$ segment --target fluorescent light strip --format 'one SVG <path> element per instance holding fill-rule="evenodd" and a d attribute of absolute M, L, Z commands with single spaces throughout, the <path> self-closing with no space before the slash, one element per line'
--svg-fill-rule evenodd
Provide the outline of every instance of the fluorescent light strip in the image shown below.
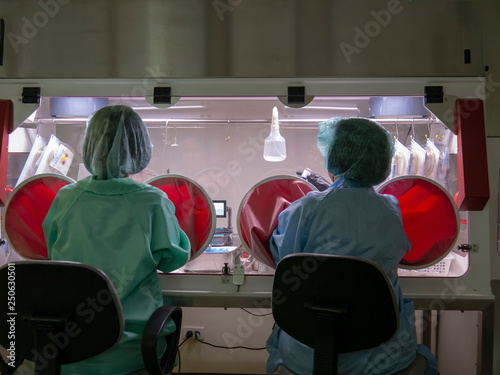
<path fill-rule="evenodd" d="M 160 108 L 152 106 L 148 107 L 132 107 L 132 109 L 137 110 L 156 110 L 175 109 L 193 109 L 206 108 L 206 106 L 200 105 L 192 105 L 178 106 L 174 105 L 174 106 L 164 108 Z"/>
<path fill-rule="evenodd" d="M 290 123 L 301 122 L 311 122 L 315 123 L 322 122 L 326 121 L 328 118 L 327 116 L 327 118 L 313 119 L 300 119 L 293 118 L 291 119 L 287 118 L 283 118 L 279 120 L 280 124 L 290 122 Z"/>
<path fill-rule="evenodd" d="M 411 117 L 407 117 L 403 118 L 368 118 L 377 122 L 387 122 L 402 123 L 402 122 L 409 123 L 407 122 L 421 123 L 436 122 L 437 120 L 433 118 L 424 118 L 420 117 L 418 118 Z"/>
<path fill-rule="evenodd" d="M 51 120 L 55 122 L 87 122 L 89 118 L 85 117 L 81 117 L 79 118 L 62 118 L 44 119 L 38 119 L 42 121 L 47 120 Z"/>
<path fill-rule="evenodd" d="M 256 120 L 240 119 L 231 120 L 215 119 L 143 119 L 144 122 L 168 122 L 169 125 L 176 123 L 209 123 L 226 125 L 231 124 L 269 124 L 272 122 L 268 119 L 254 119 Z M 320 118 L 312 119 L 304 118 L 306 119 L 294 118 L 289 119 L 287 118 L 282 118 L 278 121 L 281 123 L 289 123 L 306 122 L 316 123 L 326 121 L 329 117 L 325 118 Z"/>
<path fill-rule="evenodd" d="M 270 120 L 250 120 L 238 119 L 234 120 L 222 119 L 216 120 L 218 119 L 171 119 L 173 118 L 167 119 L 159 119 L 155 118 L 151 119 L 143 118 L 142 120 L 145 122 L 168 122 L 169 125 L 176 123 L 212 123 L 228 125 L 228 124 L 245 123 L 270 123 Z"/>
<path fill-rule="evenodd" d="M 337 107 L 319 106 L 306 106 L 300 109 L 317 109 L 336 110 L 351 110 L 359 112 L 359 109 L 356 107 Z"/>
<path fill-rule="evenodd" d="M 217 120 L 215 119 L 161 119 L 155 118 L 151 119 L 143 118 L 142 120 L 146 123 L 164 123 L 170 125 L 177 123 L 193 123 L 218 124 L 222 125 L 237 124 L 269 124 L 271 121 L 267 119 L 257 119 L 253 120 L 237 119 L 233 120 L 221 119 Z M 388 122 L 397 124 L 400 123 L 418 123 L 422 124 L 440 122 L 434 118 L 368 118 L 381 123 L 386 123 Z M 280 120 L 280 124 L 293 123 L 317 123 L 326 121 L 329 118 L 313 118 L 315 119 L 307 118 L 302 119 L 300 118 L 282 118 Z M 49 118 L 47 119 L 36 119 L 40 122 L 46 121 L 61 122 L 87 122 L 89 118 Z"/>

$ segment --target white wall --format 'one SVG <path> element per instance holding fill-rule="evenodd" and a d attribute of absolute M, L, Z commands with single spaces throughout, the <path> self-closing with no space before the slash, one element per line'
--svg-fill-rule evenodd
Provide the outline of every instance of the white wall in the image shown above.
<path fill-rule="evenodd" d="M 203 327 L 205 334 L 205 342 L 221 346 L 244 346 L 254 348 L 260 348 L 265 347 L 266 340 L 272 330 L 274 321 L 271 315 L 260 317 L 251 315 L 241 309 L 205 308 L 183 308 L 183 327 Z M 268 356 L 267 350 L 255 350 L 238 349 L 230 350 L 211 347 L 190 339 L 181 346 L 181 373 L 208 373 L 241 374 L 265 374 L 265 367 Z M 255 309 L 246 309 L 256 315 L 270 314 L 270 309 Z M 172 372 L 177 373 L 178 367 Z"/>

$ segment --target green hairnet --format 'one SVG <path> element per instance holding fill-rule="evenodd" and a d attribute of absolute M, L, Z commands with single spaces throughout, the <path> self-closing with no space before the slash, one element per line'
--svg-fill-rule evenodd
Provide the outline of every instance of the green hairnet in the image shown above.
<path fill-rule="evenodd" d="M 317 142 L 318 147 L 325 161 L 325 166 L 329 173 L 336 177 L 354 179 L 366 186 L 376 185 L 384 181 L 390 173 L 390 166 L 394 150 L 391 134 L 376 122 L 362 118 L 332 118 L 319 124 L 319 132 Z"/>
<path fill-rule="evenodd" d="M 91 116 L 88 122 L 83 147 L 83 161 L 87 170 L 99 179 L 104 180 L 123 177 L 127 174 L 135 174 L 143 170 L 148 164 L 152 155 L 152 146 L 147 129 L 140 116 L 129 107 L 119 105 L 115 106 L 108 106 L 100 109 Z"/>

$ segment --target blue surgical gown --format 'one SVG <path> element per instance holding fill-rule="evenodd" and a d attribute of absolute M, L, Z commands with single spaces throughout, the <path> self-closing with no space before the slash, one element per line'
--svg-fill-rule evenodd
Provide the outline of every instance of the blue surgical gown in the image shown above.
<path fill-rule="evenodd" d="M 374 261 L 385 270 L 393 286 L 399 306 L 400 325 L 397 334 L 387 343 L 379 347 L 363 351 L 339 355 L 339 374 L 379 374 L 388 375 L 406 368 L 414 359 L 418 349 L 417 344 L 413 302 L 403 299 L 398 279 L 397 270 L 399 262 L 411 248 L 411 244 L 405 234 L 398 202 L 394 196 L 377 194 L 372 187 L 364 187 L 354 180 L 340 179 L 324 192 L 311 192 L 291 205 L 279 215 L 279 223 L 270 240 L 271 253 L 276 264 L 286 255 L 294 253 L 317 253 L 356 256 Z M 301 375 L 312 375 L 313 359 L 313 349 L 300 343 L 288 335 L 276 325 L 266 344 L 269 354 L 266 373 L 271 374 L 282 364 L 295 373 Z M 437 366 L 431 353 L 424 347 L 423 352 L 433 366 Z"/>
<path fill-rule="evenodd" d="M 141 354 L 140 341 L 145 324 L 153 312 L 164 304 L 157 269 L 167 272 L 177 269 L 188 261 L 190 254 L 190 243 L 174 215 L 174 205 L 162 191 L 150 185 L 137 182 L 129 178 L 98 180 L 90 176 L 73 184 L 65 186 L 58 192 L 43 223 L 44 234 L 48 248 L 48 259 L 74 261 L 93 265 L 105 272 L 114 284 L 122 304 L 125 323 L 125 328 L 122 338 L 116 346 L 102 354 L 84 361 L 63 366 L 62 374 L 125 374 L 144 367 Z M 165 335 L 175 330 L 175 324 L 171 321 L 166 324 Z"/>

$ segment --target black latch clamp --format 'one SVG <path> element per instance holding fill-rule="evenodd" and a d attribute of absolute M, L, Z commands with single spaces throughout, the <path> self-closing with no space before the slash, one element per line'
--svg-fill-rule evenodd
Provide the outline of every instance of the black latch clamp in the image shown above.
<path fill-rule="evenodd" d="M 40 95 L 41 91 L 40 87 L 23 87 L 22 98 L 22 103 L 32 104 L 36 103 L 40 103 Z"/>
<path fill-rule="evenodd" d="M 305 87 L 303 86 L 289 86 L 288 89 L 288 103 L 291 104 L 305 104 Z"/>
<path fill-rule="evenodd" d="M 171 104 L 171 87 L 154 87 L 153 98 L 153 103 L 156 104 Z"/>
<path fill-rule="evenodd" d="M 425 95 L 425 103 L 443 103 L 444 96 L 443 87 L 444 86 L 426 86 L 424 87 Z"/>

